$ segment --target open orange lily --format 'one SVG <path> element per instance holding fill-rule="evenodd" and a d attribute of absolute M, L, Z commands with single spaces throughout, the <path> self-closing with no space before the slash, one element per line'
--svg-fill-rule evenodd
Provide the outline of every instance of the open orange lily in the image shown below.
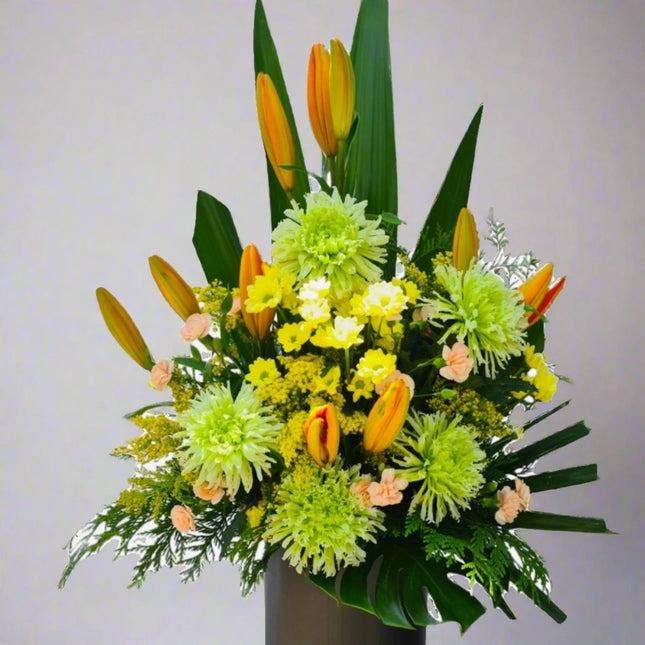
<path fill-rule="evenodd" d="M 527 326 L 531 326 L 543 316 L 564 287 L 566 278 L 562 277 L 551 287 L 549 287 L 553 276 L 553 263 L 548 263 L 538 271 L 521 285 L 518 290 L 522 295 L 525 303 L 530 309 L 527 313 Z"/>

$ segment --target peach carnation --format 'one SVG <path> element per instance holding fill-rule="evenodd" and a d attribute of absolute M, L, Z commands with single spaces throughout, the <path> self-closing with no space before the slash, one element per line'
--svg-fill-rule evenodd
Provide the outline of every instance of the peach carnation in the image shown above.
<path fill-rule="evenodd" d="M 420 307 L 413 310 L 412 316 L 412 320 L 416 322 L 427 321 L 432 318 L 435 312 L 432 306 L 428 305 L 425 305 Z"/>
<path fill-rule="evenodd" d="M 181 328 L 180 333 L 185 342 L 190 343 L 207 335 L 211 328 L 212 323 L 210 315 L 206 314 L 200 314 L 196 313 L 190 315 L 185 321 L 185 325 Z"/>
<path fill-rule="evenodd" d="M 386 506 L 400 503 L 403 497 L 402 492 L 408 485 L 408 481 L 402 478 L 395 478 L 395 471 L 392 467 L 383 470 L 380 484 L 377 482 L 372 482 L 368 488 L 372 506 Z"/>
<path fill-rule="evenodd" d="M 415 384 L 414 380 L 410 376 L 399 371 L 396 369 L 393 373 L 378 383 L 375 387 L 376 394 L 380 396 L 385 390 L 390 383 L 396 380 L 401 379 L 410 390 L 411 397 L 414 394 Z"/>
<path fill-rule="evenodd" d="M 173 361 L 169 359 L 161 359 L 151 368 L 149 386 L 157 390 L 162 391 L 166 389 L 171 379 L 174 366 Z"/>
<path fill-rule="evenodd" d="M 520 510 L 522 502 L 517 492 L 512 490 L 509 486 L 505 486 L 497 492 L 498 508 L 497 512 L 495 514 L 495 520 L 501 525 L 512 523 L 516 518 Z"/>
<path fill-rule="evenodd" d="M 531 495 L 529 486 L 521 479 L 517 478 L 515 481 L 515 490 L 520 500 L 520 510 L 524 511 L 528 510 L 530 503 Z"/>
<path fill-rule="evenodd" d="M 194 515 L 189 507 L 181 505 L 176 505 L 171 509 L 170 516 L 172 523 L 176 530 L 182 533 L 195 529 Z"/>
<path fill-rule="evenodd" d="M 350 493 L 358 496 L 366 507 L 371 507 L 372 505 L 371 498 L 369 492 L 369 488 L 372 483 L 370 476 L 364 476 L 359 480 L 351 484 L 350 489 Z"/>
<path fill-rule="evenodd" d="M 439 370 L 440 375 L 445 379 L 452 380 L 458 383 L 464 382 L 468 377 L 473 368 L 473 359 L 469 357 L 468 349 L 466 345 L 460 342 L 455 342 L 451 348 L 444 346 L 442 352 L 442 358 L 446 361 L 446 365 Z"/>
<path fill-rule="evenodd" d="M 226 488 L 224 483 L 218 486 L 210 486 L 206 481 L 202 486 L 193 485 L 193 491 L 195 496 L 202 500 L 209 501 L 213 504 L 217 504 L 222 499 L 225 494 Z"/>

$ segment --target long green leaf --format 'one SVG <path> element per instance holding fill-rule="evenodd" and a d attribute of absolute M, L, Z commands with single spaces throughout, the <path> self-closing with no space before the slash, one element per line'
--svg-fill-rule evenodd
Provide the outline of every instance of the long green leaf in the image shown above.
<path fill-rule="evenodd" d="M 598 479 L 597 468 L 597 464 L 588 464 L 539 474 L 522 478 L 529 487 L 532 492 L 538 492 L 589 483 Z"/>
<path fill-rule="evenodd" d="M 286 114 L 290 127 L 294 145 L 296 163 L 296 167 L 305 168 L 304 159 L 294 117 L 276 49 L 269 28 L 263 5 L 261 0 L 256 0 L 254 20 L 254 28 L 253 37 L 255 78 L 261 72 L 268 74 L 273 82 Z M 290 207 L 289 199 L 277 179 L 268 158 L 266 158 L 271 212 L 271 225 L 273 230 L 284 216 L 284 210 Z M 308 179 L 306 173 L 296 172 L 294 189 L 291 197 L 303 205 L 303 195 L 309 191 Z"/>
<path fill-rule="evenodd" d="M 542 413 L 538 415 L 526 423 L 524 425 L 524 431 L 526 431 L 565 407 L 568 406 L 571 400 L 566 400 L 553 408 Z"/>
<path fill-rule="evenodd" d="M 461 208 L 467 207 L 479 127 L 484 106 L 480 106 L 470 124 L 455 154 L 442 185 L 428 214 L 411 260 L 422 270 L 427 271 L 431 269 L 431 259 L 438 250 L 450 249 L 458 216 Z"/>
<path fill-rule="evenodd" d="M 547 594 L 535 588 L 532 593 L 534 594 L 533 599 L 536 605 L 551 617 L 555 621 L 559 624 L 561 624 L 566 620 L 567 616 L 561 608 L 553 602 Z M 510 573 L 510 578 L 513 582 L 517 582 L 520 579 L 521 575 L 520 571 L 515 567 Z"/>
<path fill-rule="evenodd" d="M 197 201 L 195 227 L 192 241 L 208 282 L 218 279 L 226 286 L 230 288 L 237 287 L 239 280 L 239 271 L 242 249 L 235 225 L 230 212 L 224 204 L 205 192 L 199 190 Z"/>
<path fill-rule="evenodd" d="M 517 469 L 528 466 L 536 461 L 543 456 L 574 442 L 589 434 L 590 431 L 583 421 L 577 423 L 536 442 L 517 451 L 509 454 L 507 458 L 500 460 L 496 465 L 497 468 L 505 468 L 507 472 L 511 472 Z"/>
<path fill-rule="evenodd" d="M 388 21 L 388 0 L 362 0 L 353 37 L 351 55 L 356 81 L 356 98 L 355 109 L 358 116 L 358 124 L 348 153 L 346 167 L 345 192 L 360 200 L 368 200 L 368 212 L 378 215 L 383 212 L 397 214 L 397 174 Z M 396 255 L 390 252 L 385 270 L 386 276 L 393 275 Z M 391 248 L 396 249 L 397 227 L 387 225 L 386 230 L 390 236 Z"/>
<path fill-rule="evenodd" d="M 600 533 L 612 534 L 613 532 L 608 529 L 604 520 L 598 518 L 594 518 L 564 515 L 542 512 L 534 512 L 529 511 L 520 513 L 513 523 L 513 528 L 579 532 Z"/>

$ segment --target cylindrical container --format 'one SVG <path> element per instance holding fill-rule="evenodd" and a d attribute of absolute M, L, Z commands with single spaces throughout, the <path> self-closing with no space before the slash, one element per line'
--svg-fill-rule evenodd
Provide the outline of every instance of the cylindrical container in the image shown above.
<path fill-rule="evenodd" d="M 271 557 L 264 580 L 265 606 L 265 645 L 365 645 L 426 645 L 425 629 L 408 630 L 385 626 L 378 619 L 364 611 L 342 605 L 330 597 L 281 559 L 282 552 L 278 552 Z"/>

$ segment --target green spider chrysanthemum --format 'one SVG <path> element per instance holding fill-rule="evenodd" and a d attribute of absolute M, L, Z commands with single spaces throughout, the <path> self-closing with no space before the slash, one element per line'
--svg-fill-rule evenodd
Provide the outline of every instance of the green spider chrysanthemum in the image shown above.
<path fill-rule="evenodd" d="M 394 460 L 400 467 L 396 473 L 411 483 L 422 482 L 421 486 L 414 496 L 410 506 L 410 512 L 420 505 L 419 513 L 424 521 L 439 524 L 449 511 L 454 520 L 460 517 L 460 509 L 469 508 L 469 501 L 478 491 L 484 481 L 481 472 L 484 466 L 485 453 L 481 450 L 476 440 L 476 434 L 470 426 L 460 425 L 461 417 L 457 416 L 450 421 L 440 412 L 430 415 L 413 412 L 408 419 L 408 424 L 393 445 L 399 454 Z"/>
<path fill-rule="evenodd" d="M 330 297 L 338 302 L 354 293 L 363 291 L 367 284 L 378 281 L 383 273 L 377 264 L 384 263 L 389 236 L 379 227 L 380 219 L 370 220 L 365 217 L 365 201 L 358 203 L 349 195 L 343 201 L 335 187 L 331 196 L 323 192 L 305 194 L 306 208 L 305 212 L 293 201 L 291 209 L 285 211 L 285 217 L 273 232 L 272 256 L 275 264 L 286 273 L 297 277 L 300 282 L 325 277 L 331 281 Z"/>
<path fill-rule="evenodd" d="M 235 495 L 241 484 L 247 492 L 252 488 L 254 472 L 259 481 L 268 473 L 274 460 L 269 454 L 271 450 L 277 450 L 277 437 L 283 424 L 271 415 L 271 408 L 262 405 L 256 397 L 252 386 L 243 384 L 235 400 L 229 387 L 211 386 L 196 398 L 189 409 L 176 418 L 183 429 L 176 434 L 182 441 L 182 464 L 184 473 L 199 469 L 196 485 L 206 482 L 212 486 L 220 485 L 224 479 L 229 495 Z"/>
<path fill-rule="evenodd" d="M 337 468 L 319 469 L 304 486 L 299 484 L 293 474 L 288 475 L 277 492 L 275 509 L 268 519 L 268 526 L 263 538 L 274 544 L 279 544 L 285 548 L 284 558 L 300 573 L 307 567 L 314 574 L 322 571 L 328 576 L 332 576 L 343 566 L 356 566 L 364 561 L 366 553 L 360 545 L 361 541 L 376 542 L 375 533 L 384 529 L 382 522 L 384 513 L 376 508 L 365 506 L 360 497 L 350 492 L 351 483 L 358 478 L 359 465 L 347 470 Z"/>
<path fill-rule="evenodd" d="M 483 364 L 486 376 L 494 378 L 497 367 L 504 367 L 510 358 L 521 354 L 525 345 L 523 329 L 526 325 L 524 305 L 521 296 L 516 292 L 507 288 L 499 277 L 488 271 L 481 264 L 475 264 L 465 271 L 459 271 L 451 265 L 440 265 L 435 268 L 435 281 L 448 294 L 437 293 L 429 303 L 434 311 L 432 317 L 433 324 L 448 324 L 447 328 L 438 342 L 443 343 L 450 336 L 455 336 L 457 340 L 466 344 L 475 363 L 474 372 Z"/>

